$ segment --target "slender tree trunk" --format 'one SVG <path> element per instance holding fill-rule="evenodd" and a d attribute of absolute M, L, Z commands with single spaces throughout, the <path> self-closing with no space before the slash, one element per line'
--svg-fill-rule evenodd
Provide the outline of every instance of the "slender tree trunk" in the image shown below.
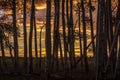
<path fill-rule="evenodd" d="M 87 43 L 86 30 L 86 26 L 85 17 L 85 13 L 84 2 L 85 1 L 81 0 L 82 11 L 82 15 L 83 27 L 83 54 L 85 66 L 85 71 L 88 72 L 89 70 L 87 57 L 87 53 L 86 50 L 87 52 L 86 47 Z"/>
<path fill-rule="evenodd" d="M 57 36 L 56 34 L 57 38 L 57 47 L 58 49 L 60 44 L 60 37 L 59 28 L 60 16 L 60 0 L 56 0 L 56 7 L 57 5 L 56 14 L 56 20 L 57 18 L 56 23 L 56 28 Z M 57 52 L 56 50 L 57 54 L 56 52 L 56 70 L 59 70 L 59 65 L 58 54 L 58 50 L 57 48 Z"/>
<path fill-rule="evenodd" d="M 34 15 L 34 36 L 35 40 L 34 38 L 35 51 L 36 63 L 36 69 L 38 70 L 39 65 L 38 64 L 38 53 L 37 40 L 37 36 L 36 23 L 36 19 Z M 34 14 L 35 16 L 35 12 L 34 10 Z"/>
<path fill-rule="evenodd" d="M 82 68 L 83 66 L 83 52 L 82 47 L 82 43 L 81 34 L 82 36 L 81 31 L 81 26 L 80 22 L 81 24 L 80 17 L 80 4 L 78 4 L 78 10 L 79 8 L 78 13 L 78 20 L 79 32 L 79 41 L 80 53 L 81 66 Z"/>
<path fill-rule="evenodd" d="M 90 20 L 91 32 L 91 41 L 93 41 L 92 44 L 93 52 L 93 56 L 95 56 L 95 49 L 94 36 L 94 32 L 93 23 L 92 10 L 92 5 L 91 0 L 89 0 L 89 8 Z"/>
<path fill-rule="evenodd" d="M 114 30 L 114 34 L 111 36 L 113 36 L 110 48 L 110 55 L 109 59 L 107 63 L 107 69 L 110 65 L 111 71 L 111 73 L 114 74 L 115 72 L 116 65 L 115 67 L 116 63 L 116 60 L 118 56 L 117 57 L 117 52 L 119 48 L 118 47 L 118 42 L 119 32 L 120 26 L 119 28 L 120 24 L 120 1 L 118 0 L 118 6 L 116 16 L 115 26 L 113 30 Z"/>
<path fill-rule="evenodd" d="M 119 34 L 119 43 L 118 41 L 119 46 L 117 59 L 116 63 L 115 74 L 116 79 L 119 80 L 120 78 L 119 74 L 120 76 L 120 32 Z"/>
<path fill-rule="evenodd" d="M 59 6 L 58 8 L 59 4 L 58 6 L 59 0 L 54 0 L 55 11 L 54 22 L 54 29 L 53 42 L 53 61 L 52 61 L 54 64 L 54 58 L 55 56 L 56 66 L 55 64 L 56 70 L 57 71 L 59 67 L 58 56 L 58 40 L 59 30 L 59 26 L 58 24 L 59 22 L 58 23 L 59 15 L 58 11 L 60 10 L 58 10 Z M 53 63 L 52 65 L 54 65 Z M 52 66 L 52 68 L 53 68 L 53 67 Z"/>
<path fill-rule="evenodd" d="M 74 34 L 73 21 L 73 0 L 70 0 L 70 21 L 69 25 L 70 29 L 70 44 L 69 42 L 70 46 L 70 53 L 72 57 L 72 65 L 73 63 L 72 67 L 73 69 L 73 64 L 74 66 L 76 62 L 75 57 L 74 43 L 75 39 L 74 41 Z"/>
<path fill-rule="evenodd" d="M 12 45 L 11 43 L 10 45 L 9 35 L 8 33 L 8 43 L 7 41 L 8 44 L 10 56 L 12 60 L 13 65 L 14 63 L 14 57 L 12 53 L 13 46 Z"/>
<path fill-rule="evenodd" d="M 65 20 L 65 9 L 64 11 L 65 5 L 65 0 L 62 0 L 62 24 L 63 32 L 63 36 L 64 48 L 64 74 L 66 75 L 68 65 L 67 60 L 67 52 L 68 48 L 67 50 L 67 44 L 66 33 Z"/>
<path fill-rule="evenodd" d="M 33 62 L 32 57 L 33 59 L 32 54 L 32 42 L 33 30 L 34 22 L 34 18 L 35 14 L 34 13 L 35 10 L 34 7 L 35 9 L 34 0 L 32 0 L 31 12 L 30 23 L 30 28 L 29 41 L 29 63 L 30 61 L 29 68 L 29 73 L 32 73 L 33 71 Z"/>
<path fill-rule="evenodd" d="M 63 58 L 62 45 L 60 35 L 58 35 L 59 37 L 59 43 L 58 41 L 59 45 L 60 56 L 61 62 L 61 66 L 64 71 L 64 62 Z"/>
<path fill-rule="evenodd" d="M 118 32 L 118 46 L 117 50 L 118 48 L 117 52 L 118 51 L 116 64 L 115 73 L 116 79 L 120 79 L 120 75 L 119 77 L 120 73 L 120 0 L 118 0 L 118 5 L 117 12 L 116 16 L 117 14 L 116 19 L 116 24 L 114 25 L 119 24 L 117 27 L 118 29 L 119 27 Z"/>
<path fill-rule="evenodd" d="M 3 80 L 3 73 L 1 60 L 0 61 L 0 80 Z"/>
<path fill-rule="evenodd" d="M 104 57 L 105 61 L 104 60 L 105 63 L 105 65 L 108 60 L 108 56 L 107 55 L 110 55 L 110 50 L 112 44 L 113 38 L 112 40 L 113 36 L 113 30 L 112 17 L 111 4 L 111 0 L 107 0 L 105 6 L 105 12 L 104 10 L 105 14 L 105 25 L 104 23 L 105 27 L 105 45 L 103 46 L 107 46 L 106 47 L 105 51 L 106 49 L 106 57 Z M 112 68 L 111 70 L 113 70 Z M 112 53 L 113 53 L 113 52 L 112 51 Z M 109 54 L 108 54 L 108 53 L 109 53 Z"/>
<path fill-rule="evenodd" d="M 27 37 L 26 24 L 26 0 L 24 0 L 23 9 L 24 7 L 23 12 L 24 10 L 23 14 L 24 12 L 23 17 L 23 24 L 24 36 L 24 66 L 26 71 L 24 72 L 27 72 L 27 64 L 28 66 L 27 57 Z"/>
<path fill-rule="evenodd" d="M 106 3 L 106 30 L 108 38 L 108 41 L 109 45 L 108 43 L 109 51 L 110 53 L 110 47 L 112 43 L 113 39 L 112 40 L 113 36 L 113 28 L 112 19 L 112 15 L 111 4 L 111 0 L 107 0 Z"/>
<path fill-rule="evenodd" d="M 67 22 L 68 32 L 68 36 L 67 34 L 68 38 L 67 36 L 68 44 L 67 44 L 69 56 L 70 68 L 72 69 L 73 64 L 72 60 L 71 47 L 71 42 L 70 44 L 71 40 L 71 35 L 70 31 L 71 33 L 70 28 L 70 17 L 69 13 L 70 15 L 69 8 L 69 2 L 70 1 L 66 0 L 66 16 Z M 71 22 L 71 24 L 72 24 L 72 23 Z"/>
<path fill-rule="evenodd" d="M 13 9 L 12 7 L 13 15 L 13 23 L 14 35 L 13 34 L 14 40 L 14 48 L 15 62 L 15 68 L 17 72 L 18 68 L 17 70 L 18 66 L 18 40 L 17 36 L 18 36 L 16 22 L 16 0 L 13 0 L 12 5 L 13 3 Z"/>
<path fill-rule="evenodd" d="M 9 50 L 12 61 L 13 65 L 14 63 L 14 58 L 12 52 L 12 48 L 13 47 L 9 46 Z"/>
<path fill-rule="evenodd" d="M 40 58 L 39 56 L 40 60 L 39 61 L 40 73 L 41 74 L 42 62 L 42 43 L 41 45 L 42 41 L 41 42 L 42 38 L 42 30 L 44 26 L 40 29 L 40 40 L 39 38 L 40 42 L 39 40 L 40 44 L 39 43 L 40 51 Z"/>
<path fill-rule="evenodd" d="M 45 40 L 46 54 L 46 80 L 49 80 L 50 78 L 50 74 L 51 70 L 50 72 L 51 66 L 51 0 L 46 0 L 47 5 L 46 16 L 46 31 Z"/>
<path fill-rule="evenodd" d="M 97 62 L 97 73 L 96 78 L 99 80 L 104 79 L 105 78 L 105 74 L 104 74 L 106 62 L 107 50 L 106 46 L 107 46 L 106 38 L 105 33 L 106 35 L 105 30 L 105 23 L 104 25 L 105 21 L 105 10 L 106 12 L 105 7 L 105 0 L 99 0 L 98 3 L 98 14 L 97 19 L 98 17 L 97 26 L 97 33 L 96 44 L 96 48 Z"/>
<path fill-rule="evenodd" d="M 5 68 L 7 66 L 5 58 L 4 46 L 3 39 L 3 31 L 0 30 L 0 44 L 2 56 L 2 59 L 4 66 L 5 64 Z"/>

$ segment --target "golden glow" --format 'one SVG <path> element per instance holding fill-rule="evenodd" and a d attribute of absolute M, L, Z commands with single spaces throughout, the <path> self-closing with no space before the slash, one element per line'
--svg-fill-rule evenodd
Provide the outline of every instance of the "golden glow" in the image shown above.
<path fill-rule="evenodd" d="M 21 39 L 21 37 L 19 37 L 19 47 L 20 45 L 19 52 L 19 56 L 23 57 L 24 56 L 23 51 L 24 53 L 23 47 L 23 43 L 22 45 L 23 41 L 23 35 Z M 45 57 L 46 56 L 45 45 L 45 41 L 44 36 L 45 38 L 44 34 L 43 34 L 42 35 L 42 40 L 41 38 L 42 44 L 42 57 Z M 38 20 L 36 20 L 36 24 L 38 35 L 41 30 L 40 28 L 44 25 L 42 24 L 46 24 L 42 21 Z M 42 12 L 42 9 L 46 9 L 46 4 L 39 5 L 41 4 L 37 4 L 35 5 L 36 7 L 35 6 L 36 10 L 41 10 Z M 80 56 L 80 50 L 78 46 L 79 45 L 74 46 L 76 47 L 75 51 L 75 55 L 76 57 Z M 30 20 L 28 16 L 27 23 L 26 24 L 27 28 L 28 36 L 29 34 Z M 6 11 L 6 14 L 12 14 L 12 12 L 13 11 L 10 10 Z M 88 54 L 86 55 L 90 56 L 93 56 L 93 53 L 91 52 L 87 52 Z M 6 56 L 10 56 L 9 51 L 6 51 L 7 55 L 6 53 Z M 32 52 L 33 50 L 33 57 L 35 57 L 35 56 L 34 52 L 35 54 L 34 48 L 34 46 Z M 86 32 L 90 34 L 91 33 L 90 30 L 86 30 L 88 31 Z M 54 21 L 52 18 L 51 23 L 53 25 Z M 76 44 L 80 43 L 79 42 L 79 40 L 76 40 Z M 45 31 L 44 27 L 42 30 L 43 33 L 45 32 Z M 92 40 L 90 39 L 86 41 L 90 42 Z M 78 1 L 74 1 L 74 4 L 78 3 L 76 2 Z M 60 51 L 58 54 L 59 58 L 60 56 Z M 41 15 L 45 14 L 43 13 L 45 12 L 41 13 Z M 60 31 L 62 31 L 62 28 L 60 28 Z M 23 18 L 23 15 L 20 16 Z M 64 58 L 64 54 L 63 52 L 63 56 Z M 43 16 L 42 16 L 43 18 L 45 17 Z M 75 29 L 78 30 L 78 28 Z M 53 26 L 52 28 L 53 31 Z M 21 31 L 23 31 L 22 29 Z M 1 53 L 0 55 L 1 57 Z M 39 52 L 39 49 L 38 50 Z M 38 54 L 39 56 L 39 53 Z"/>
<path fill-rule="evenodd" d="M 10 15 L 12 14 L 12 10 L 9 10 L 5 11 L 5 14 Z"/>
<path fill-rule="evenodd" d="M 36 8 L 37 10 L 46 9 L 46 4 L 41 5 L 39 6 L 40 5 L 36 5 Z"/>
<path fill-rule="evenodd" d="M 44 6 L 37 6 L 36 9 L 38 10 L 47 8 Z"/>

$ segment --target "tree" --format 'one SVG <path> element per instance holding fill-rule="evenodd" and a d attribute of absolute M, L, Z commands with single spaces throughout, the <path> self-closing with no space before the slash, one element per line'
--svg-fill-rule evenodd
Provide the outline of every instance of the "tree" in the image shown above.
<path fill-rule="evenodd" d="M 83 67 L 83 54 L 82 45 L 81 32 L 81 23 L 80 19 L 81 21 L 80 17 L 81 18 L 80 14 L 82 14 L 80 12 L 81 8 L 81 4 L 79 2 L 77 6 L 78 8 L 78 21 L 79 33 L 79 44 L 80 50 L 80 54 L 81 58 L 80 56 L 81 63 L 81 67 Z"/>
<path fill-rule="evenodd" d="M 112 40 L 111 46 L 109 47 L 111 47 L 110 50 L 110 55 L 108 63 L 110 66 L 112 70 L 111 73 L 116 76 L 116 79 L 119 79 L 119 76 L 118 75 L 120 74 L 119 69 L 120 64 L 119 66 L 120 52 L 120 46 L 117 44 L 120 44 L 120 38 L 119 40 L 120 36 L 120 1 L 118 0 L 117 12 L 116 13 L 116 18 L 114 26 L 115 26 L 114 34 Z M 108 69 L 108 64 L 107 67 Z"/>
<path fill-rule="evenodd" d="M 70 0 L 70 20 L 69 20 L 69 26 L 68 27 L 70 28 L 70 33 L 68 34 L 68 36 L 70 40 L 69 45 L 70 46 L 70 55 L 71 55 L 71 59 L 72 59 L 72 65 L 71 68 L 73 68 L 74 65 L 75 65 L 76 61 L 75 59 L 74 41 L 76 40 L 74 39 L 74 28 L 73 28 L 74 26 L 73 26 L 73 0 Z M 70 35 L 69 35 L 70 34 Z"/>
<path fill-rule="evenodd" d="M 54 58 L 55 56 L 56 66 L 55 64 L 56 68 L 56 71 L 58 71 L 59 67 L 58 54 L 59 40 L 60 42 L 59 31 L 59 18 L 60 8 L 60 4 L 59 6 L 60 2 L 59 0 L 54 0 L 55 13 L 54 20 L 54 30 L 53 34 L 54 32 L 53 39 L 53 61 L 54 63 Z M 53 65 L 54 65 L 54 64 L 53 63 Z"/>
<path fill-rule="evenodd" d="M 33 67 L 31 66 L 33 66 L 32 53 L 32 43 L 33 29 L 34 23 L 34 19 L 35 13 L 34 15 L 35 11 L 34 13 L 35 9 L 34 0 L 32 0 L 31 12 L 30 23 L 30 28 L 29 41 L 29 63 L 30 61 L 29 68 L 29 73 L 32 73 L 33 71 Z"/>
<path fill-rule="evenodd" d="M 65 5 L 65 0 L 62 0 L 62 22 L 63 34 L 63 38 L 64 50 L 64 74 L 66 75 L 68 63 L 67 62 L 67 40 L 66 33 L 65 20 L 65 9 L 64 11 Z"/>
<path fill-rule="evenodd" d="M 45 27 L 46 31 L 45 40 L 46 54 L 46 80 L 49 80 L 50 76 L 51 62 L 51 0 L 46 0 L 47 7 L 46 16 L 46 29 Z"/>
<path fill-rule="evenodd" d="M 37 43 L 37 33 L 36 24 L 35 11 L 34 12 L 34 35 L 35 39 L 34 39 L 35 51 L 36 63 L 36 67 L 38 70 L 38 52 L 37 48 L 38 50 Z"/>
<path fill-rule="evenodd" d="M 67 35 L 66 40 L 66 47 L 65 45 L 66 49 L 66 55 L 65 53 L 66 61 L 67 63 L 67 51 L 69 55 L 69 60 L 71 68 L 72 66 L 72 62 L 71 64 L 72 61 L 70 57 L 71 57 L 69 51 L 69 46 L 68 48 L 69 44 L 69 38 L 68 40 L 69 32 L 69 8 L 68 4 L 69 6 L 69 2 L 70 1 L 66 0 L 66 5 L 65 3 L 66 9 L 65 7 L 66 11 L 65 14 L 66 12 L 66 19 L 67 25 L 66 25 L 68 30 L 65 32 L 67 32 L 66 35 Z M 68 67 L 66 66 L 66 68 L 70 68 Z M 64 42 L 64 44 L 65 44 L 65 43 Z M 69 65 L 69 64 L 68 63 L 68 65 Z"/>
<path fill-rule="evenodd" d="M 15 50 L 15 49 L 19 49 L 17 47 L 14 46 L 17 46 L 17 44 L 16 43 L 18 43 L 17 38 L 19 36 L 19 29 L 18 29 L 18 26 L 16 26 L 16 20 L 15 20 L 17 18 L 15 17 L 16 16 L 16 10 L 15 9 L 16 8 L 16 5 L 13 6 L 13 5 L 10 4 L 16 4 L 16 1 L 5 1 L 5 0 L 2 0 L 0 1 L 1 4 L 0 6 L 1 9 L 3 9 L 3 11 L 6 11 L 9 8 L 10 10 L 12 10 L 12 17 L 15 21 L 12 20 L 12 21 L 10 21 L 8 20 L 10 16 L 9 15 L 3 13 L 2 16 L 0 17 L 0 30 L 1 30 L 1 34 L 0 35 L 1 35 L 1 46 L 3 46 L 1 48 L 2 49 L 2 54 L 4 58 L 3 59 L 4 64 L 6 65 L 7 63 L 5 62 L 5 50 L 4 49 L 9 48 L 10 56 L 15 67 L 15 68 L 18 68 L 16 67 L 17 66 L 18 62 L 16 62 L 18 60 L 17 58 L 18 58 L 18 53 L 15 53 L 15 51 L 18 52 L 17 50 Z M 13 37 L 14 40 L 14 42 L 10 41 L 10 37 Z M 14 49 L 14 54 L 15 54 L 15 57 L 12 55 L 12 49 Z M 13 45 L 13 43 L 15 44 Z M 15 12 L 13 13 L 13 12 Z M 16 34 L 16 33 L 18 33 Z M 15 15 L 15 16 L 14 15 Z M 14 23 L 14 24 L 13 24 Z M 14 34 L 15 34 L 15 35 Z M 16 44 L 16 45 L 15 45 Z"/>
<path fill-rule="evenodd" d="M 14 34 L 13 38 L 14 36 L 14 48 L 15 62 L 15 67 L 17 72 L 18 68 L 17 70 L 18 66 L 18 40 L 17 36 L 18 36 L 16 24 L 16 0 L 13 0 L 12 3 L 13 4 L 12 11 L 13 15 L 12 13 L 13 19 L 13 28 L 14 32 L 13 30 Z"/>
<path fill-rule="evenodd" d="M 81 0 L 81 5 L 82 11 L 82 15 L 83 27 L 83 56 L 85 65 L 85 69 L 87 73 L 89 70 L 87 57 L 87 53 L 86 50 L 87 52 L 86 45 L 87 43 L 86 38 L 87 40 L 86 35 L 86 28 L 85 17 L 85 13 L 84 2 L 85 1 Z"/>
<path fill-rule="evenodd" d="M 5 55 L 4 48 L 4 40 L 3 42 L 4 33 L 2 29 L 2 26 L 0 26 L 1 27 L 0 30 L 0 45 L 2 56 L 3 63 L 5 64 L 6 67 Z"/>
<path fill-rule="evenodd" d="M 45 26 L 45 23 L 43 21 L 43 25 L 40 29 L 40 36 L 39 40 L 40 44 L 39 43 L 40 51 L 40 58 L 39 62 L 40 70 L 40 75 L 41 73 L 41 69 L 42 63 L 41 65 L 42 61 L 42 43 L 41 45 L 42 41 L 41 42 L 42 38 L 42 30 Z"/>
<path fill-rule="evenodd" d="M 67 34 L 68 38 L 67 36 L 67 42 L 68 44 L 67 45 L 69 56 L 70 67 L 72 70 L 73 66 L 73 59 L 72 61 L 73 57 L 72 57 L 74 53 L 73 54 L 74 48 L 73 50 L 74 46 L 72 46 L 73 44 L 73 39 L 72 41 L 73 35 L 72 29 L 73 27 L 72 16 L 73 18 L 72 13 L 72 7 L 69 7 L 69 2 L 70 1 L 66 0 L 66 13 L 67 25 L 68 31 L 67 29 L 68 36 Z M 72 6 L 71 0 L 70 2 L 71 3 L 70 6 Z M 70 8 L 70 9 L 69 10 L 69 8 Z M 70 24 L 70 22 L 71 22 L 71 23 Z"/>
<path fill-rule="evenodd" d="M 105 10 L 106 12 L 105 7 L 105 0 L 103 1 L 104 0 L 99 0 L 98 3 L 99 4 L 98 7 L 97 22 L 97 32 L 96 36 L 97 34 L 96 41 L 96 59 L 97 63 L 96 61 L 97 67 L 96 65 L 97 69 L 96 68 L 97 73 L 96 76 L 98 77 L 95 77 L 99 80 L 100 79 L 104 79 L 105 77 L 105 72 L 104 74 L 106 63 L 107 49 L 107 47 L 106 49 L 107 43 L 106 38 L 105 33 L 106 35 L 105 31 L 105 27 L 106 27 L 104 23 L 105 23 L 105 16 L 104 18 L 105 14 Z"/>
<path fill-rule="evenodd" d="M 23 17 L 24 15 L 23 20 L 23 24 L 24 36 L 24 66 L 26 71 L 27 69 L 27 64 L 28 66 L 27 57 L 27 38 L 26 25 L 26 0 L 24 0 L 24 5 L 23 3 L 24 7 L 23 5 L 24 11 L 23 9 L 24 12 Z"/>
<path fill-rule="evenodd" d="M 92 42 L 93 54 L 95 58 L 95 48 L 94 37 L 94 33 L 93 28 L 94 30 L 93 25 L 93 20 L 92 9 L 92 5 L 91 0 L 89 0 L 89 8 L 90 20 L 91 32 L 91 40 Z"/>

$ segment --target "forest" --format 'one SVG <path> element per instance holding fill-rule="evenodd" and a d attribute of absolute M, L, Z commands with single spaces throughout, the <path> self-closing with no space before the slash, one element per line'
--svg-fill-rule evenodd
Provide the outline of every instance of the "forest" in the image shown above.
<path fill-rule="evenodd" d="M 0 80 L 120 80 L 120 0 L 0 0 Z"/>

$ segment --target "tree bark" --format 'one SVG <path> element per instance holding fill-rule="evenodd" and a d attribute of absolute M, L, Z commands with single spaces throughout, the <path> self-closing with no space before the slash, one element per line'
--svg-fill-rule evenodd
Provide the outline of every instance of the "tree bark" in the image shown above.
<path fill-rule="evenodd" d="M 13 34 L 14 40 L 14 48 L 15 62 L 15 68 L 17 72 L 18 68 L 17 70 L 18 66 L 18 40 L 17 36 L 18 36 L 16 22 L 16 0 L 13 0 L 12 2 L 13 6 L 12 10 L 13 16 L 13 24 L 14 36 Z"/>
<path fill-rule="evenodd" d="M 80 53 L 81 65 L 82 68 L 83 66 L 83 52 L 82 48 L 83 50 L 82 44 L 82 40 L 81 35 L 82 37 L 81 31 L 81 27 L 80 14 L 80 2 L 78 5 L 78 10 L 79 8 L 78 13 L 78 20 L 79 32 L 79 41 Z"/>
<path fill-rule="evenodd" d="M 46 18 L 46 31 L 45 40 L 46 54 L 46 80 L 49 80 L 51 71 L 50 68 L 51 70 L 51 0 L 46 0 L 47 5 Z"/>
<path fill-rule="evenodd" d="M 2 56 L 2 60 L 4 65 L 5 65 L 5 68 L 7 66 L 6 62 L 5 57 L 4 45 L 3 38 L 3 34 L 4 34 L 2 30 L 0 30 L 0 44 Z"/>
<path fill-rule="evenodd" d="M 32 73 L 33 71 L 33 62 L 32 57 L 33 59 L 32 52 L 32 42 L 33 30 L 34 22 L 34 18 L 35 14 L 34 13 L 35 9 L 34 0 L 32 0 L 31 12 L 30 23 L 30 27 L 29 40 L 29 63 L 30 61 L 29 68 L 29 73 Z"/>
<path fill-rule="evenodd" d="M 38 53 L 37 40 L 37 35 L 36 24 L 35 11 L 34 12 L 34 43 L 35 49 L 35 53 L 36 63 L 35 61 L 37 72 L 38 70 L 38 66 L 39 68 L 38 61 Z"/>
<path fill-rule="evenodd" d="M 65 9 L 64 11 L 65 5 L 65 0 L 62 0 L 62 25 L 63 33 L 63 37 L 64 49 L 64 74 L 66 75 L 68 65 L 67 60 L 67 52 L 68 48 L 67 50 L 67 44 L 66 33 L 65 20 Z"/>
<path fill-rule="evenodd" d="M 86 26 L 85 17 L 85 13 L 84 2 L 85 1 L 81 0 L 82 14 L 83 28 L 83 55 L 85 66 L 85 71 L 88 72 L 89 70 L 87 57 L 87 53 L 86 50 L 87 52 L 86 46 L 87 42 L 86 31 Z"/>
<path fill-rule="evenodd" d="M 91 41 L 93 41 L 92 44 L 93 52 L 93 56 L 95 56 L 95 49 L 94 36 L 94 32 L 93 23 L 92 10 L 92 5 L 91 0 L 89 0 L 89 8 L 90 20 L 91 32 Z"/>
<path fill-rule="evenodd" d="M 23 24 L 24 36 L 24 66 L 26 71 L 24 72 L 27 72 L 27 64 L 28 66 L 27 57 L 27 53 L 28 53 L 27 49 L 28 51 L 27 46 L 27 37 L 26 24 L 26 0 L 24 0 L 23 9 L 24 13 L 23 11 Z"/>

